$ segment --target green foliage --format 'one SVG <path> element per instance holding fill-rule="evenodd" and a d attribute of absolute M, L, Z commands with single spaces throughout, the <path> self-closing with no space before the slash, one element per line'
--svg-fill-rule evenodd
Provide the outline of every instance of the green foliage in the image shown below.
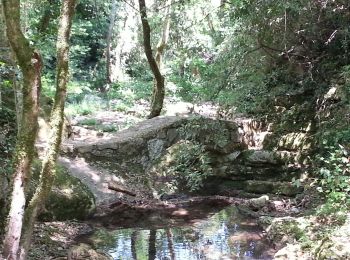
<path fill-rule="evenodd" d="M 175 175 L 177 180 L 177 186 L 180 187 L 183 183 L 192 191 L 199 190 L 197 189 L 201 188 L 205 179 L 212 174 L 212 169 L 210 165 L 210 158 L 204 148 L 201 144 L 192 143 L 188 141 L 182 141 L 176 148 L 173 152 L 172 162 L 167 171 Z"/>
<path fill-rule="evenodd" d="M 98 125 L 97 128 L 97 130 L 104 132 L 116 132 L 118 131 L 118 127 L 114 125 Z"/>
<path fill-rule="evenodd" d="M 87 118 L 85 119 L 81 120 L 77 123 L 80 125 L 93 126 L 94 126 L 98 124 L 98 121 L 94 118 Z"/>
<path fill-rule="evenodd" d="M 325 157 L 319 157 L 320 166 L 319 171 L 319 177 L 317 190 L 326 197 L 326 203 L 321 210 L 321 212 L 340 211 L 348 209 L 350 205 L 350 164 L 348 151 L 342 146 L 338 144 L 338 147 L 331 146 L 326 148 L 328 150 Z"/>
<path fill-rule="evenodd" d="M 66 105 L 65 112 L 69 115 L 73 116 L 80 115 L 89 115 L 94 113 L 108 108 L 108 101 L 106 100 L 102 97 L 100 97 L 95 93 L 96 94 L 82 95 L 76 95 L 72 97 L 68 97 L 68 104 Z"/>
<path fill-rule="evenodd" d="M 12 155 L 14 151 L 15 147 L 16 135 L 16 129 L 14 119 L 15 121 L 16 116 L 15 112 L 3 106 L 4 107 L 0 107 L 0 165 L 3 165 L 0 169 L 0 176 L 9 176 L 12 171 Z"/>
<path fill-rule="evenodd" d="M 193 118 L 179 128 L 180 139 L 184 141 L 179 142 L 171 152 L 171 162 L 169 166 L 167 166 L 166 173 L 167 176 L 176 176 L 178 180 L 175 186 L 178 186 L 182 183 L 192 191 L 197 190 L 202 187 L 204 180 L 213 174 L 213 170 L 211 164 L 211 158 L 209 153 L 206 149 L 206 144 L 220 147 L 224 147 L 229 139 L 230 132 L 215 121 L 211 122 L 200 117 L 198 118 Z"/>
<path fill-rule="evenodd" d="M 150 98 L 152 93 L 153 81 L 146 81 L 132 80 L 134 81 L 129 81 L 121 82 L 114 84 L 109 91 L 108 90 L 107 96 L 109 100 L 117 99 L 123 102 L 123 103 L 127 103 L 131 105 L 135 102 L 139 100 L 144 99 L 146 100 Z"/>

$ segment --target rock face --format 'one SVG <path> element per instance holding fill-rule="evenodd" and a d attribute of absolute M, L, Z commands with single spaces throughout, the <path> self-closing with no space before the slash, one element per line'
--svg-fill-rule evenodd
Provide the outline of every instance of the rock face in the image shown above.
<path fill-rule="evenodd" d="M 334 231 L 331 235 L 324 238 L 321 242 L 315 253 L 315 259 L 350 259 L 350 214 L 348 214 L 347 219 L 344 224 L 339 228 Z"/>
<path fill-rule="evenodd" d="M 142 176 L 146 172 L 152 176 L 162 176 L 167 179 L 165 165 L 172 165 L 169 155 L 179 158 L 179 156 L 173 155 L 174 151 L 181 153 L 181 149 L 172 149 L 184 140 L 188 140 L 189 146 L 201 145 L 206 162 L 213 178 L 209 178 L 207 188 L 211 185 L 212 194 L 226 195 L 225 191 L 242 190 L 253 193 L 277 193 L 292 196 L 300 191 L 289 183 L 293 177 L 298 179 L 298 173 L 287 168 L 278 153 L 257 148 L 262 145 L 262 140 L 255 144 L 247 142 L 248 138 L 258 139 L 254 135 L 247 132 L 249 127 L 243 126 L 231 121 L 217 120 L 200 117 L 171 116 L 173 117 L 159 117 L 141 122 L 128 129 L 121 131 L 110 138 L 93 141 L 79 142 L 74 140 L 65 143 L 62 150 L 65 155 L 83 157 L 89 162 L 96 163 L 105 168 L 112 169 L 115 173 L 124 175 L 133 174 Z M 218 183 L 224 182 L 232 182 L 226 187 L 224 192 L 220 191 L 221 187 Z M 266 127 L 268 126 L 256 124 L 249 122 L 255 127 Z M 259 135 L 258 128 L 254 133 Z"/>
<path fill-rule="evenodd" d="M 174 116 L 172 117 L 159 117 L 144 121 L 134 126 L 120 132 L 112 138 L 106 140 L 84 143 L 71 141 L 63 145 L 62 149 L 65 154 L 72 155 L 79 155 L 89 160 L 95 160 L 115 162 L 114 166 L 122 169 L 126 166 L 125 170 L 130 169 L 131 165 L 135 168 L 142 171 L 150 167 L 152 163 L 162 155 L 166 149 L 175 143 L 180 139 L 180 128 L 185 127 L 196 120 L 196 124 L 200 124 L 204 126 L 214 125 L 223 131 L 224 135 L 220 140 L 213 138 L 215 133 L 211 132 L 208 128 L 191 129 L 197 132 L 193 134 L 197 140 L 209 149 L 222 153 L 228 153 L 233 152 L 235 148 L 241 144 L 238 128 L 235 123 L 227 121 L 218 122 L 208 118 L 180 117 Z"/>

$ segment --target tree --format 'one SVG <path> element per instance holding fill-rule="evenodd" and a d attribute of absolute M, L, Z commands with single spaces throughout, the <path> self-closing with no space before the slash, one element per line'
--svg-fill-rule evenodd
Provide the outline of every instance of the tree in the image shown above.
<path fill-rule="evenodd" d="M 25 217 L 24 221 L 25 227 L 21 241 L 22 242 L 22 246 L 20 254 L 20 259 L 25 260 L 29 249 L 32 234 L 35 220 L 43 204 L 51 189 L 55 175 L 56 163 L 61 143 L 64 121 L 64 109 L 69 73 L 68 56 L 69 58 L 69 41 L 76 0 L 64 0 L 62 3 L 61 14 L 58 32 L 57 43 L 57 63 L 56 86 L 56 91 L 54 103 L 50 118 L 51 128 L 51 135 L 45 157 L 42 164 L 42 168 L 40 176 L 39 185 L 28 207 L 25 212 Z"/>
<path fill-rule="evenodd" d="M 155 59 L 157 63 L 159 69 L 161 70 L 162 66 L 162 61 L 166 47 L 168 42 L 170 29 L 171 13 L 172 0 L 167 0 L 165 3 L 165 19 L 163 24 L 162 33 L 161 37 L 157 46 L 156 56 Z"/>
<path fill-rule="evenodd" d="M 26 185 L 30 177 L 30 167 L 33 157 L 34 151 L 34 145 L 37 129 L 38 99 L 40 84 L 40 76 L 41 62 L 39 54 L 32 50 L 20 29 L 20 24 L 19 1 L 14 1 L 10 3 L 3 0 L 7 28 L 7 32 L 11 46 L 15 53 L 23 74 L 24 81 L 23 85 L 24 99 L 22 122 L 22 126 L 19 137 L 15 154 L 15 172 L 13 180 L 13 189 L 8 223 L 4 243 L 4 257 L 9 260 L 26 259 L 29 248 L 35 220 L 38 213 L 45 199 L 50 191 L 55 174 L 56 161 L 61 141 L 64 118 L 64 107 L 68 77 L 68 62 L 69 40 L 72 21 L 76 0 L 63 0 L 57 41 L 57 60 L 56 93 L 55 100 L 51 116 L 51 125 L 52 129 L 48 147 L 43 162 L 39 185 L 33 197 L 25 211 L 24 210 L 26 201 L 25 192 Z M 32 51 L 30 57 L 26 56 L 23 51 Z M 31 100 L 27 100 L 30 95 Z M 17 46 L 18 42 L 22 44 Z M 29 95 L 26 92 L 31 91 Z"/>
<path fill-rule="evenodd" d="M 11 47 L 14 53 L 23 76 L 23 85 L 22 89 L 23 97 L 23 106 L 21 122 L 21 128 L 19 132 L 14 155 L 14 171 L 11 186 L 12 188 L 10 208 L 6 230 L 3 249 L 5 258 L 9 260 L 13 260 L 17 259 L 23 220 L 25 204 L 26 203 L 25 192 L 30 176 L 30 168 L 32 163 L 34 152 L 34 146 L 38 125 L 37 121 L 38 115 L 38 102 L 41 84 L 41 73 L 42 61 L 39 53 L 30 46 L 28 41 L 23 34 L 20 25 L 20 0 L 8 1 L 2 0 L 6 27 L 7 36 Z"/>
<path fill-rule="evenodd" d="M 117 1 L 115 0 L 113 0 L 112 3 L 111 11 L 110 16 L 110 23 L 108 28 L 108 32 L 106 42 L 107 42 L 106 53 L 106 70 L 107 74 L 106 76 L 107 84 L 108 84 L 112 83 L 111 74 L 111 45 L 113 30 L 115 22 L 116 17 Z"/>
<path fill-rule="evenodd" d="M 153 55 L 151 43 L 151 31 L 150 26 L 148 20 L 146 7 L 145 0 L 139 0 L 139 6 L 142 25 L 143 33 L 144 48 L 147 59 L 150 67 L 154 76 L 155 81 L 154 84 L 151 105 L 151 110 L 148 118 L 152 118 L 160 115 L 160 113 L 163 107 L 164 98 L 165 94 L 165 83 L 164 76 L 161 74 L 160 69 Z"/>

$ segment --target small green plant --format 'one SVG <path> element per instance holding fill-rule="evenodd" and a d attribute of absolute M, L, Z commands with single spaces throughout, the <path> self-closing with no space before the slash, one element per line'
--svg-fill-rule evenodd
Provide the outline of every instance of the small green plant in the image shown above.
<path fill-rule="evenodd" d="M 345 210 L 349 208 L 350 204 L 350 168 L 349 154 L 346 148 L 339 144 L 338 147 L 332 146 L 326 147 L 328 150 L 326 157 L 320 157 L 319 159 L 321 167 L 319 169 L 319 177 L 317 190 L 325 196 L 326 200 L 326 204 L 320 209 L 320 213 L 325 212 L 336 212 Z"/>
<path fill-rule="evenodd" d="M 77 123 L 80 125 L 95 126 L 99 123 L 98 122 L 95 118 L 88 118 L 81 120 Z"/>
<path fill-rule="evenodd" d="M 97 127 L 98 130 L 104 132 L 114 132 L 118 131 L 118 128 L 114 125 L 101 125 Z"/>
<path fill-rule="evenodd" d="M 106 110 L 108 106 L 108 101 L 104 99 L 106 98 L 100 97 L 96 94 L 96 95 L 89 94 L 82 97 L 78 96 L 75 96 L 70 104 L 69 101 L 66 106 L 65 111 L 68 115 L 74 116 L 79 115 L 89 115 L 94 113 L 94 112 Z M 70 99 L 69 97 L 68 100 Z"/>

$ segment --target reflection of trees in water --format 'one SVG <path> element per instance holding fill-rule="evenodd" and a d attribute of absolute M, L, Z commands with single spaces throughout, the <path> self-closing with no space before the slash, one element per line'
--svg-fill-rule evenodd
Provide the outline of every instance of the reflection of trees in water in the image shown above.
<path fill-rule="evenodd" d="M 248 219 L 238 219 L 235 208 L 228 208 L 223 211 L 214 215 L 206 221 L 200 222 L 194 226 L 165 227 L 157 229 L 154 227 L 144 227 L 148 230 L 140 229 L 127 229 L 117 230 L 106 234 L 102 232 L 95 235 L 103 242 L 98 245 L 101 247 L 105 245 L 113 251 L 113 257 L 120 257 L 124 259 L 150 260 L 159 259 L 167 259 L 171 260 L 180 259 L 204 259 L 212 257 L 216 259 L 220 259 L 220 257 L 258 257 L 268 248 L 259 235 L 256 225 Z"/>
<path fill-rule="evenodd" d="M 131 250 L 132 256 L 134 260 L 137 260 L 137 257 L 136 244 L 139 232 L 139 231 L 136 230 L 131 233 Z"/>
<path fill-rule="evenodd" d="M 175 260 L 175 252 L 174 247 L 173 236 L 172 232 L 170 228 L 167 228 L 166 231 L 168 246 L 169 251 L 170 255 L 170 259 L 173 260 Z"/>
<path fill-rule="evenodd" d="M 149 255 L 149 260 L 154 260 L 156 257 L 156 231 L 155 229 L 151 229 L 150 231 L 149 238 L 149 247 L 148 251 Z"/>

